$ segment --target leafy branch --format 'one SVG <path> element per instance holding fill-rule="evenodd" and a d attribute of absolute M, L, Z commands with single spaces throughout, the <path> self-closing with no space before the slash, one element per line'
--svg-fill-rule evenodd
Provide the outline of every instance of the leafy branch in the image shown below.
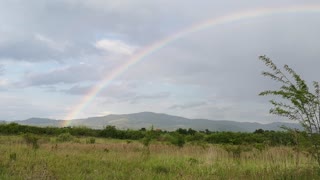
<path fill-rule="evenodd" d="M 271 71 L 263 71 L 262 75 L 269 78 L 282 84 L 282 86 L 277 90 L 267 90 L 260 93 L 259 95 L 262 96 L 272 95 L 278 97 L 283 101 L 270 100 L 270 102 L 274 107 L 270 109 L 270 113 L 291 119 L 299 122 L 303 127 L 313 145 L 312 155 L 317 159 L 319 166 L 320 164 L 320 149 L 319 151 L 320 143 L 320 87 L 318 82 L 314 81 L 313 84 L 314 92 L 311 92 L 306 82 L 302 79 L 300 75 L 287 65 L 283 66 L 284 71 L 277 67 L 266 55 L 258 57 Z"/>

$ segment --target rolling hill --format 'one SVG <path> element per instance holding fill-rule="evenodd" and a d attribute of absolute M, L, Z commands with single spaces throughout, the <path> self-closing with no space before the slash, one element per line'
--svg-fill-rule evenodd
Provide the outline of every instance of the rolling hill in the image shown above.
<path fill-rule="evenodd" d="M 252 132 L 257 129 L 272 130 L 280 130 L 282 125 L 293 128 L 301 128 L 300 124 L 292 123 L 283 123 L 277 122 L 266 124 L 255 123 L 249 122 L 241 122 L 221 120 L 195 119 L 190 119 L 182 117 L 150 112 L 143 112 L 139 113 L 128 114 L 114 115 L 110 115 L 99 117 L 91 117 L 84 119 L 77 119 L 73 120 L 68 124 L 71 126 L 84 126 L 92 128 L 99 129 L 103 128 L 109 125 L 115 126 L 120 129 L 133 129 L 148 128 L 152 127 L 167 130 L 174 130 L 178 128 L 190 128 L 198 130 L 203 130 L 208 129 L 212 131 L 231 131 L 248 132 Z M 42 126 L 53 126 L 62 127 L 64 120 L 58 120 L 42 118 L 30 118 L 30 119 L 19 121 L 14 122 L 25 125 Z"/>

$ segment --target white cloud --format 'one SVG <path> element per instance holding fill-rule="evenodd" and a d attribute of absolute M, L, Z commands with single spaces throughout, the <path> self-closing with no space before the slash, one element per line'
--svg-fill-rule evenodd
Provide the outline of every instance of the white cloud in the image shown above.
<path fill-rule="evenodd" d="M 134 46 L 132 46 L 122 41 L 118 40 L 115 40 L 103 39 L 98 41 L 94 44 L 97 49 L 100 49 L 109 52 L 119 54 L 130 55 L 134 53 L 134 52 L 137 48 Z"/>
<path fill-rule="evenodd" d="M 9 84 L 8 80 L 6 79 L 0 79 L 0 90 L 3 89 L 4 89 L 8 88 Z"/>

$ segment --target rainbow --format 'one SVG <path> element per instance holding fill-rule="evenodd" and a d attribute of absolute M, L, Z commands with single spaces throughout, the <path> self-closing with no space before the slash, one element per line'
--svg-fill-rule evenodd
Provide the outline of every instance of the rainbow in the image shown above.
<path fill-rule="evenodd" d="M 69 120 L 75 119 L 80 112 L 97 96 L 102 89 L 106 87 L 116 78 L 125 72 L 130 68 L 150 55 L 154 52 L 175 41 L 192 33 L 208 28 L 218 26 L 223 24 L 232 23 L 243 20 L 275 15 L 281 14 L 296 13 L 320 13 L 320 4 L 312 4 L 314 5 L 294 6 L 275 8 L 262 8 L 253 10 L 238 12 L 230 14 L 224 16 L 216 17 L 209 19 L 199 23 L 194 24 L 187 28 L 177 32 L 165 38 L 155 42 L 143 48 L 133 55 L 123 64 L 112 71 L 107 73 L 105 77 L 84 96 L 81 100 L 73 109 L 64 119 L 63 126 L 67 126 L 71 124 Z"/>

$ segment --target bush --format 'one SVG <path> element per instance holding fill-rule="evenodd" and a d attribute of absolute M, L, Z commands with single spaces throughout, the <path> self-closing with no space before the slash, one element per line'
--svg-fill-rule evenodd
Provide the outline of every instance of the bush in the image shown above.
<path fill-rule="evenodd" d="M 96 139 L 92 137 L 86 140 L 87 145 L 88 144 L 95 144 L 95 141 Z"/>
<path fill-rule="evenodd" d="M 73 136 L 69 133 L 64 133 L 60 134 L 57 138 L 57 141 L 62 142 L 68 142 L 73 140 Z"/>
<path fill-rule="evenodd" d="M 186 136 L 186 140 L 190 142 L 191 140 L 191 142 L 194 141 L 203 141 L 204 139 L 204 134 L 196 132 L 197 133 L 191 134 L 193 135 L 188 135 Z"/>
<path fill-rule="evenodd" d="M 150 144 L 152 140 L 151 137 L 147 136 L 149 137 L 144 137 L 141 141 L 142 144 L 146 147 L 148 147 Z"/>
<path fill-rule="evenodd" d="M 181 148 L 182 147 L 184 146 L 185 142 L 184 136 L 180 134 L 177 134 L 171 138 L 170 143 L 177 146 Z"/>
<path fill-rule="evenodd" d="M 39 148 L 39 144 L 38 143 L 39 137 L 33 134 L 29 133 L 25 134 L 24 133 L 23 137 L 25 141 L 27 144 L 27 145 L 31 145 L 33 149 L 37 149 Z"/>

